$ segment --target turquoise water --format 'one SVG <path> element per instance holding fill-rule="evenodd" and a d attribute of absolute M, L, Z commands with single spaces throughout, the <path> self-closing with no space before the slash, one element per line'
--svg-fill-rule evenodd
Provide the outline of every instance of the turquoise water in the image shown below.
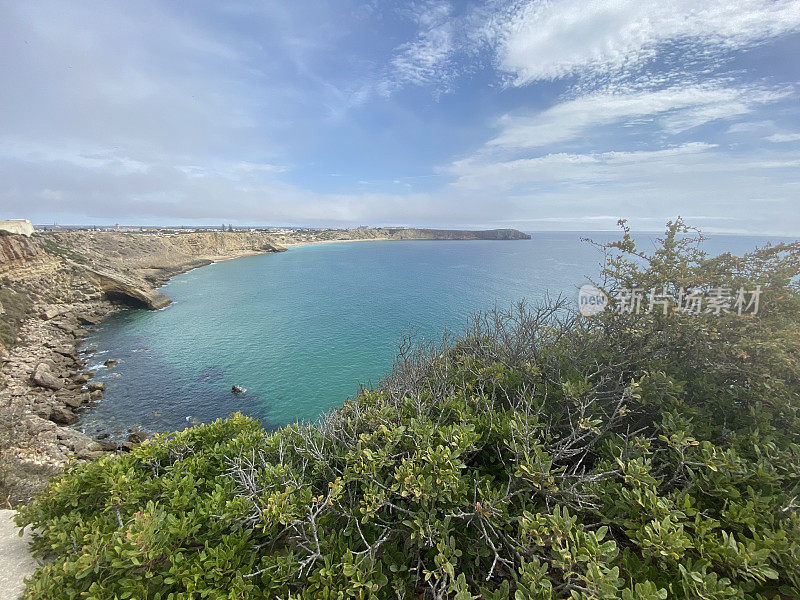
<path fill-rule="evenodd" d="M 533 303 L 562 293 L 572 298 L 588 276 L 597 274 L 602 256 L 597 249 L 580 241 L 581 233 L 536 233 L 530 241 L 366 242 L 325 244 L 293 248 L 284 253 L 253 256 L 221 262 L 176 277 L 161 289 L 174 303 L 162 311 L 125 310 L 115 313 L 88 338 L 87 347 L 97 351 L 89 360 L 107 386 L 104 402 L 84 413 L 79 426 L 88 431 L 123 431 L 133 426 L 159 432 L 184 427 L 190 422 L 206 422 L 238 410 L 259 418 L 270 428 L 296 420 L 310 420 L 356 393 L 360 384 L 375 383 L 389 370 L 399 341 L 412 329 L 417 339 L 438 339 L 446 328 L 458 334 L 467 324 L 471 314 L 497 306 L 505 308 L 524 298 Z M 721 236 L 707 243 L 710 251 L 751 249 L 765 239 Z M 120 362 L 113 370 L 106 370 L 101 363 L 111 356 Z M 246 394 L 234 395 L 230 391 L 233 384 L 247 388 Z M 591 234 L 598 241 L 616 239 L 611 234 Z"/>

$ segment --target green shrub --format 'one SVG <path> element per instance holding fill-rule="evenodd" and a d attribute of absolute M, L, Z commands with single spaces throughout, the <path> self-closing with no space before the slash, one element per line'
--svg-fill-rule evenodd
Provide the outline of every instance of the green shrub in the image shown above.
<path fill-rule="evenodd" d="M 661 245 L 652 255 L 640 253 L 626 231 L 622 241 L 608 246 L 604 287 L 720 284 L 764 288 L 759 314 L 604 314 L 588 319 L 569 314 L 563 304 L 480 316 L 465 337 L 452 344 L 402 350 L 390 375 L 376 389 L 367 390 L 315 424 L 297 424 L 266 434 L 256 421 L 240 415 L 148 441 L 127 455 L 105 457 L 66 473 L 20 513 L 20 522 L 37 528 L 36 553 L 52 559 L 30 581 L 26 597 L 95 599 L 284 598 L 620 599 L 624 600 L 800 598 L 800 422 L 798 418 L 800 338 L 799 245 L 768 247 L 744 257 L 705 257 L 682 222 L 671 224 Z"/>
<path fill-rule="evenodd" d="M 50 254 L 73 261 L 80 264 L 86 264 L 87 260 L 84 256 L 77 252 L 72 248 L 66 248 L 60 245 L 53 239 L 46 234 L 34 234 L 34 239 L 36 239 L 41 248 Z"/>

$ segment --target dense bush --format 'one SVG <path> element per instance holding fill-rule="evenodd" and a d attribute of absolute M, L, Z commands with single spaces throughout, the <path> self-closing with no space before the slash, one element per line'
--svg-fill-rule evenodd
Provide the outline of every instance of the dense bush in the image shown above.
<path fill-rule="evenodd" d="M 315 598 L 660 599 L 800 598 L 800 423 L 798 419 L 800 339 L 799 245 L 768 247 L 747 256 L 708 258 L 698 250 L 697 238 L 678 221 L 651 255 L 640 252 L 628 234 L 606 247 L 605 288 L 720 285 L 764 289 L 758 315 L 606 312 L 592 319 L 575 316 L 562 305 L 480 316 L 464 338 L 450 345 L 402 350 L 391 375 L 375 390 L 367 390 L 314 425 L 296 424 L 270 434 L 242 415 L 148 441 L 128 455 L 106 457 L 67 473 L 21 513 L 20 521 L 40 529 L 34 548 L 54 560 L 38 571 L 28 586 L 28 598 Z"/>

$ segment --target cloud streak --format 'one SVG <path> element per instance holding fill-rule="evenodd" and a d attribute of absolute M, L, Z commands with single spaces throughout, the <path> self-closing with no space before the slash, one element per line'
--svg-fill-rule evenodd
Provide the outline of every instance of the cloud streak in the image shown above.
<path fill-rule="evenodd" d="M 533 148 L 569 141 L 585 134 L 593 128 L 644 118 L 658 119 L 661 128 L 672 135 L 712 121 L 736 117 L 752 112 L 755 108 L 787 98 L 792 93 L 788 90 L 771 90 L 753 86 L 734 88 L 711 83 L 701 85 L 673 87 L 658 90 L 608 94 L 598 93 L 563 102 L 533 116 L 521 117 L 507 115 L 500 119 L 501 133 L 488 142 L 490 146 L 513 148 Z"/>

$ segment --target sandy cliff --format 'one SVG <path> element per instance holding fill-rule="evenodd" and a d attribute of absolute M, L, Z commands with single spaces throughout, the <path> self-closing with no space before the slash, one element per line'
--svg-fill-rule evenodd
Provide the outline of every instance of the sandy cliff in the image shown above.
<path fill-rule="evenodd" d="M 55 243 L 62 247 L 80 254 L 94 269 L 111 270 L 145 279 L 151 283 L 161 283 L 170 276 L 196 266 L 201 266 L 218 259 L 235 257 L 253 253 L 272 252 L 284 250 L 269 235 L 257 232 L 203 232 L 164 234 L 152 234 L 117 232 L 74 231 L 48 234 Z"/>
<path fill-rule="evenodd" d="M 29 238 L 22 235 L 16 235 L 0 230 L 0 273 L 24 267 L 34 263 L 49 262 L 55 258 L 43 250 Z"/>

